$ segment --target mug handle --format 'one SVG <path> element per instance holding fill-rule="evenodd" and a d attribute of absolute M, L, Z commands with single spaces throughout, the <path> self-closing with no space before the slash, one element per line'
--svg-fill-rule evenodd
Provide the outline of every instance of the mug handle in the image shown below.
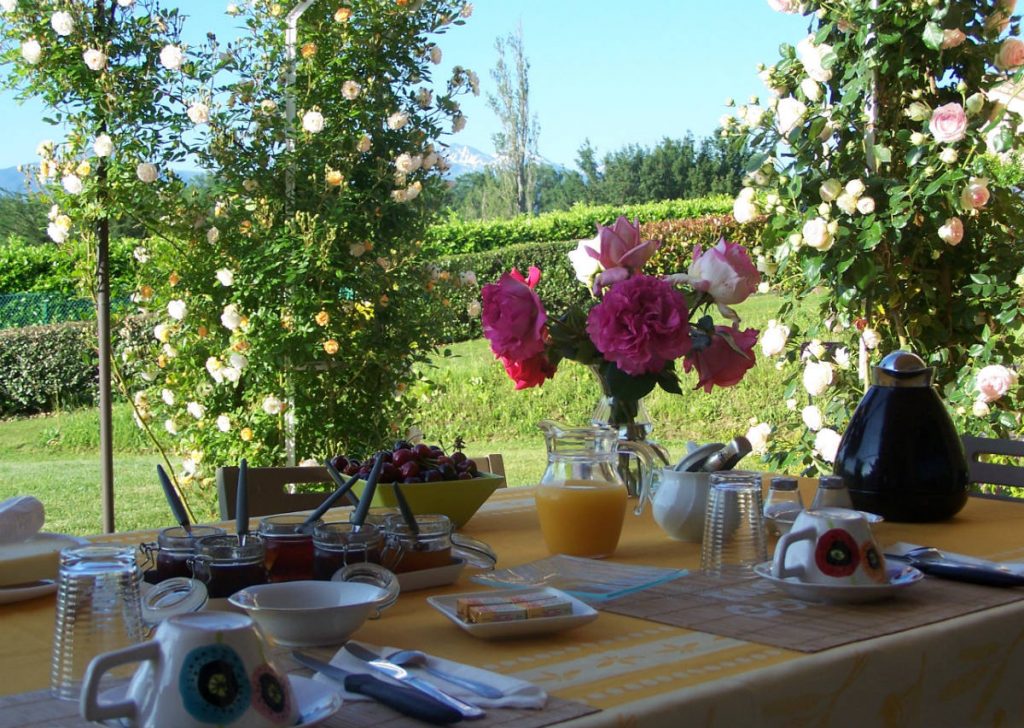
<path fill-rule="evenodd" d="M 785 565 L 786 555 L 789 548 L 793 543 L 806 540 L 813 541 L 817 535 L 815 528 L 806 528 L 799 531 L 791 531 L 781 537 L 777 545 L 772 566 L 772 575 L 776 578 L 784 578 L 790 576 L 796 576 L 801 577 L 805 576 L 805 569 L 801 564 L 787 569 Z"/>
<path fill-rule="evenodd" d="M 88 721 L 98 722 L 104 720 L 123 718 L 134 719 L 139 707 L 133 700 L 129 699 L 118 702 L 102 703 L 98 702 L 98 693 L 102 676 L 108 671 L 120 665 L 132 662 L 139 662 L 148 660 L 155 661 L 159 658 L 160 650 L 159 642 L 149 641 L 99 655 L 90 662 L 85 673 L 80 701 L 80 714 Z"/>

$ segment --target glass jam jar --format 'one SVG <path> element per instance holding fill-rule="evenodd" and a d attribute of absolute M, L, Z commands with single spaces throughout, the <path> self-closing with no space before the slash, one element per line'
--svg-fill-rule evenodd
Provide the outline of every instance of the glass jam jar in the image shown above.
<path fill-rule="evenodd" d="M 280 582 L 312 579 L 314 555 L 313 538 L 314 527 L 322 521 L 305 526 L 306 517 L 301 515 L 275 515 L 261 518 L 259 532 L 265 543 L 265 561 L 269 582 Z"/>
<path fill-rule="evenodd" d="M 208 536 L 200 539 L 196 542 L 196 554 L 191 560 L 196 578 L 205 583 L 210 598 L 225 598 L 246 587 L 268 582 L 265 561 L 265 542 L 259 534 L 248 534 L 240 544 L 238 536 L 234 534 Z"/>
<path fill-rule="evenodd" d="M 384 533 L 376 526 L 369 523 L 358 525 L 347 522 L 332 522 L 318 524 L 313 533 L 314 554 L 313 559 L 313 579 L 330 580 L 335 573 L 344 566 L 359 563 L 369 563 L 380 564 L 384 543 Z"/>
<path fill-rule="evenodd" d="M 452 563 L 452 527 L 448 516 L 437 514 L 417 515 L 418 533 L 414 533 L 400 515 L 388 516 L 385 520 L 385 548 L 381 563 L 396 573 L 403 573 L 447 566 Z"/>
<path fill-rule="evenodd" d="M 140 549 L 154 567 L 155 571 L 154 582 L 158 583 L 174 577 L 192 577 L 192 569 L 188 562 L 196 552 L 196 540 L 207 536 L 225 534 L 224 530 L 218 527 L 194 525 L 189 533 L 181 526 L 167 527 L 158 532 L 157 541 L 141 544 Z"/>

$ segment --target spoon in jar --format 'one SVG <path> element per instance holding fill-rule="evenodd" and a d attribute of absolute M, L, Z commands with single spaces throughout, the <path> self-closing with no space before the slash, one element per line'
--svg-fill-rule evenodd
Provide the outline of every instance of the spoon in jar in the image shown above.
<path fill-rule="evenodd" d="M 236 531 L 238 538 L 239 545 L 244 547 L 245 539 L 249 532 L 249 522 L 247 496 L 247 462 L 244 458 L 240 460 L 236 490 Z"/>
<path fill-rule="evenodd" d="M 353 515 L 350 522 L 355 525 L 363 526 L 373 499 L 380 473 L 384 463 L 384 459 L 382 454 L 378 453 L 367 479 L 366 485 L 360 498 L 360 502 Z"/>
<path fill-rule="evenodd" d="M 191 537 L 191 523 L 187 512 L 182 502 L 172 484 L 166 472 L 160 464 L 157 464 L 157 473 L 173 516 L 186 533 Z"/>

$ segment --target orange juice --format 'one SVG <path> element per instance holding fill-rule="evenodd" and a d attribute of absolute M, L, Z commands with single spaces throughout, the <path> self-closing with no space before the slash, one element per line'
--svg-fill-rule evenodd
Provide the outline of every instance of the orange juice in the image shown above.
<path fill-rule="evenodd" d="M 621 484 L 604 481 L 569 480 L 555 485 L 540 485 L 535 492 L 536 505 L 543 536 L 550 552 L 597 558 L 609 557 L 617 546 L 625 515 L 627 492 Z"/>

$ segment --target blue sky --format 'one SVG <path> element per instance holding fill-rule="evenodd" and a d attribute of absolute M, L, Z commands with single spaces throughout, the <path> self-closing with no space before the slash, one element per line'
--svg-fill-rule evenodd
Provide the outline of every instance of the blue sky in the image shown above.
<path fill-rule="evenodd" d="M 796 42 L 806 33 L 806 18 L 773 12 L 764 0 L 742 0 L 734 4 L 688 0 L 477 0 L 467 25 L 452 30 L 440 40 L 444 54 L 443 69 L 458 63 L 476 70 L 481 80 L 481 96 L 464 100 L 467 128 L 450 140 L 492 153 L 497 120 L 485 103 L 486 93 L 494 88 L 489 72 L 496 62 L 495 39 L 522 25 L 525 49 L 530 64 L 531 106 L 540 123 L 539 151 L 547 160 L 571 166 L 584 139 L 588 137 L 601 156 L 630 144 L 652 146 L 665 137 L 680 138 L 689 131 L 698 137 L 709 135 L 718 124 L 727 96 L 742 101 L 752 94 L 766 95 L 756 73 L 756 64 L 774 62 L 780 42 Z M 41 121 L 42 107 L 32 101 L 19 106 L 10 92 L 0 93 L 0 118 L 4 119 L 4 141 L 0 150 L 0 168 L 33 161 L 38 141 L 60 135 Z M 185 31 L 197 40 L 211 29 L 224 41 L 233 37 L 232 22 L 223 12 L 227 0 L 180 0 L 179 7 L 190 18 Z"/>

